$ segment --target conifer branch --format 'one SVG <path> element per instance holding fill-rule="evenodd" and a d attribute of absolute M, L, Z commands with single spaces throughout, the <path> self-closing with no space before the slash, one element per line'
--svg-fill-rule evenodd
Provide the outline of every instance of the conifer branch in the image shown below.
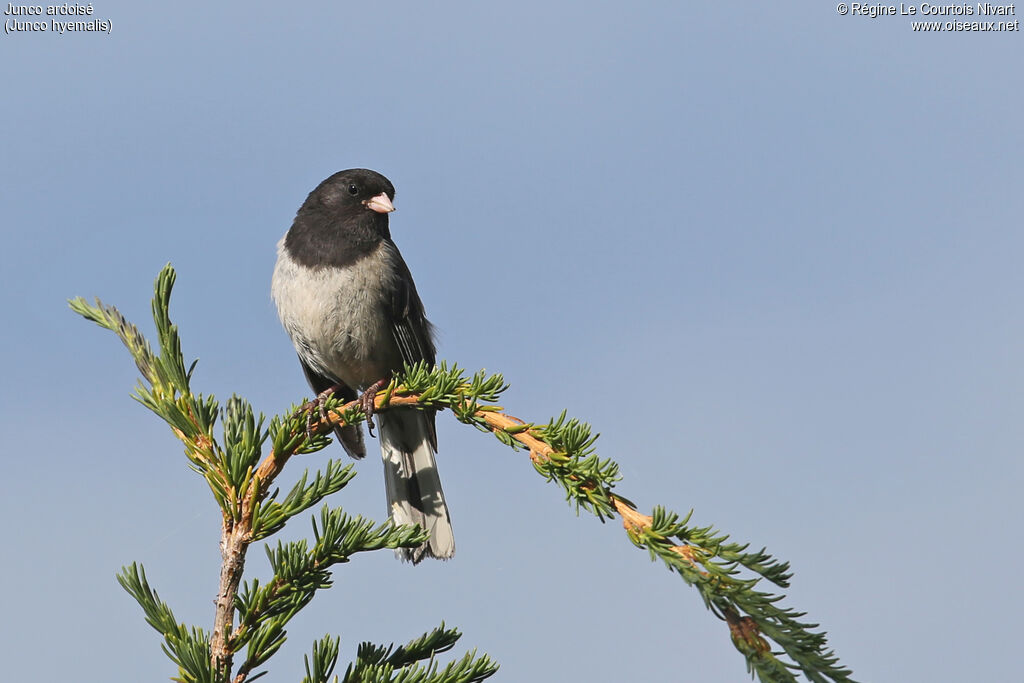
<path fill-rule="evenodd" d="M 190 467 L 203 476 L 222 510 L 222 565 L 212 634 L 176 623 L 169 607 L 151 590 L 141 567 L 125 568 L 118 580 L 142 606 L 148 622 L 164 636 L 164 650 L 178 666 L 180 682 L 247 683 L 263 674 L 251 674 L 284 644 L 287 623 L 321 589 L 331 586 L 331 568 L 361 551 L 415 547 L 426 539 L 422 529 L 353 518 L 325 505 L 313 527 L 315 543 L 293 542 L 266 549 L 274 575 L 269 583 L 242 582 L 248 545 L 279 531 L 292 518 L 343 488 L 355 474 L 332 460 L 311 479 L 306 475 L 279 501 L 274 481 L 293 456 L 318 451 L 331 442 L 328 435 L 336 426 L 357 424 L 366 418 L 358 402 L 325 401 L 324 417 L 307 426 L 308 404 L 267 421 L 243 399 L 233 396 L 222 411 L 213 397 L 192 394 L 190 383 L 195 363 L 186 368 L 177 331 L 167 314 L 175 273 L 168 265 L 157 279 L 153 308 L 160 354 L 114 307 L 71 300 L 71 309 L 117 334 L 129 350 L 143 376 L 134 397 L 166 421 L 183 444 Z M 779 606 L 783 596 L 757 590 L 763 580 L 785 589 L 791 577 L 787 563 L 733 541 L 713 528 L 689 525 L 690 518 L 656 505 L 648 516 L 615 490 L 621 478 L 616 462 L 598 457 L 589 425 L 562 414 L 544 424 L 527 422 L 507 414 L 496 402 L 508 387 L 501 376 L 478 372 L 469 377 L 456 366 L 406 366 L 375 399 L 376 411 L 414 407 L 451 411 L 458 420 L 490 434 L 514 450 L 526 450 L 536 471 L 559 486 L 578 513 L 582 507 L 602 521 L 619 516 L 628 539 L 698 590 L 707 608 L 725 622 L 734 645 L 746 658 L 748 670 L 764 681 L 795 682 L 797 669 L 810 681 L 851 682 L 851 672 L 838 661 L 816 624 L 802 622 L 803 613 Z M 451 648 L 459 633 L 441 628 L 400 648 L 364 644 L 342 679 L 346 681 L 479 681 L 493 674 L 497 665 L 473 652 L 439 670 L 433 655 Z M 338 640 L 327 637 L 315 644 L 304 681 L 326 681 L 337 664 Z M 247 647 L 245 659 L 233 677 L 233 656 Z M 223 443 L 217 442 L 213 431 L 217 418 L 223 418 Z"/>
<path fill-rule="evenodd" d="M 784 597 L 755 590 L 761 578 L 785 589 L 790 584 L 789 564 L 773 559 L 764 549 L 748 553 L 746 544 L 727 543 L 728 537 L 709 527 L 688 527 L 689 514 L 684 518 L 659 506 L 649 515 L 641 514 L 630 500 L 612 491 L 621 477 L 614 461 L 598 459 L 591 449 L 597 437 L 590 435 L 589 426 L 562 415 L 541 427 L 503 412 L 499 405 L 480 405 L 483 400 L 494 400 L 506 387 L 500 375 L 465 377 L 456 366 L 450 370 L 443 364 L 433 369 L 421 365 L 409 367 L 374 401 L 378 413 L 394 407 L 422 406 L 437 409 L 450 408 L 460 421 L 474 424 L 515 449 L 526 448 L 533 466 L 547 479 L 560 484 L 575 507 L 586 509 L 603 521 L 619 515 L 629 540 L 663 563 L 700 592 L 706 606 L 727 623 L 734 646 L 747 658 L 748 670 L 766 681 L 796 681 L 793 665 L 813 681 L 851 682 L 851 673 L 826 646 L 825 634 L 811 631 L 819 625 L 798 621 L 804 614 L 776 605 Z M 314 424 L 314 433 L 328 433 L 336 426 L 356 423 L 361 417 L 357 400 L 327 411 L 327 419 Z M 740 567 L 757 576 L 748 578 L 741 576 Z M 783 649 L 781 653 L 773 651 L 769 639 Z M 783 654 L 792 660 L 791 664 L 778 658 Z"/>

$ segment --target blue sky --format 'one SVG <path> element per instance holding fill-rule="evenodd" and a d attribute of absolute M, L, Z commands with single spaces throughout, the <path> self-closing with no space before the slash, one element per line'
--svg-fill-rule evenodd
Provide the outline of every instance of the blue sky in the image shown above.
<path fill-rule="evenodd" d="M 137 371 L 115 338 L 69 313 L 66 298 L 99 295 L 149 330 L 150 283 L 167 261 L 180 273 L 172 308 L 188 356 L 201 358 L 193 386 L 224 399 L 236 391 L 269 415 L 309 393 L 268 294 L 275 245 L 309 190 L 335 170 L 363 165 L 384 172 L 398 188 L 392 228 L 440 335 L 440 358 L 506 374 L 509 412 L 538 422 L 567 409 L 600 431 L 599 452 L 622 465 L 621 492 L 645 509 L 663 503 L 791 562 L 795 576 L 786 602 L 829 631 L 830 644 L 861 681 L 1008 680 L 1016 669 L 1023 596 L 1013 577 L 1021 562 L 1024 308 L 1021 33 L 914 33 L 907 18 L 840 16 L 829 3 L 714 5 L 520 2 L 498 8 L 437 3 L 179 3 L 101 2 L 94 16 L 112 21 L 111 35 L 6 34 L 0 37 L 3 232 L 1 427 L 7 446 L 0 509 L 5 539 L 0 649 L 9 680 L 154 681 L 174 673 L 137 607 L 113 580 L 118 567 L 139 560 L 180 619 L 210 628 L 218 560 L 216 507 L 165 425 L 129 398 Z M 629 545 L 617 524 L 576 517 L 524 457 L 442 415 L 439 460 L 459 550 L 453 562 L 405 566 L 384 553 L 359 558 L 336 572 L 336 586 L 297 618 L 267 680 L 298 680 L 312 639 L 336 632 L 348 658 L 360 640 L 407 640 L 445 620 L 503 665 L 497 680 L 744 680 L 743 660 L 695 592 Z M 380 519 L 385 514 L 380 465 L 371 456 L 336 504 Z M 257 547 L 247 569 L 265 578 L 268 566 Z M 310 528 L 297 519 L 291 538 Z"/>

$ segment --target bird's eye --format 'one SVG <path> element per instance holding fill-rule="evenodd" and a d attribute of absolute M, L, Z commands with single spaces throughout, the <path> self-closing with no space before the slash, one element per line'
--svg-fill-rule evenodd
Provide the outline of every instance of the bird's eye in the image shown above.
<path fill-rule="evenodd" d="M 359 188 L 354 184 L 350 184 L 348 187 L 348 192 L 349 194 L 354 196 L 358 194 L 359 192 Z"/>

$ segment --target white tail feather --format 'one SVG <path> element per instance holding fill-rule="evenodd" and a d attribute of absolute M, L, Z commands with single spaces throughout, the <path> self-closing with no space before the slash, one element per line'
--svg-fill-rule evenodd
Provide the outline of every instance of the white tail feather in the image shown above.
<path fill-rule="evenodd" d="M 389 512 L 396 524 L 418 524 L 429 533 L 430 539 L 418 548 L 396 550 L 396 555 L 401 559 L 417 563 L 425 557 L 447 559 L 453 556 L 455 551 L 453 531 L 428 433 L 427 418 L 422 412 L 411 410 L 394 410 L 384 414 L 377 415 Z"/>

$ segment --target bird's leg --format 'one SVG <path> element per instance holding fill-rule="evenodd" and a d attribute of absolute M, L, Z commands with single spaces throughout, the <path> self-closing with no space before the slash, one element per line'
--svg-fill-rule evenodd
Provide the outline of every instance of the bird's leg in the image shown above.
<path fill-rule="evenodd" d="M 368 387 L 360 397 L 360 404 L 365 415 L 368 429 L 370 436 L 373 437 L 374 424 L 373 417 L 375 410 L 375 400 L 376 394 L 390 382 L 390 376 L 379 380 Z"/>
<path fill-rule="evenodd" d="M 319 393 L 316 398 L 307 405 L 308 409 L 306 420 L 306 434 L 308 439 L 313 439 L 312 427 L 312 423 L 314 411 L 317 411 L 321 420 L 327 421 L 328 417 L 324 406 L 328 398 L 341 388 L 341 385 L 336 384 Z"/>

